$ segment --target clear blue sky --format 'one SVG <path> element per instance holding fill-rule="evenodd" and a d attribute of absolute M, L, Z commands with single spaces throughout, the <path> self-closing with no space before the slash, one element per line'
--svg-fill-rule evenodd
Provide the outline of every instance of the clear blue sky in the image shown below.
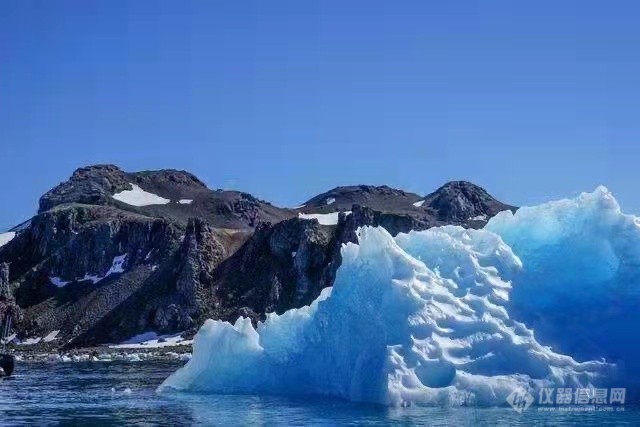
<path fill-rule="evenodd" d="M 466 179 L 478 183 L 504 201 L 515 204 L 532 204 L 608 185 L 628 212 L 640 212 L 639 174 L 640 134 L 640 4 L 632 1 L 439 2 L 431 1 L 248 2 L 244 1 L 47 1 L 5 0 L 0 3 L 0 229 L 21 221 L 35 212 L 39 196 L 83 165 L 112 162 L 127 170 L 177 168 L 192 171 L 211 186 L 244 190 L 280 205 L 292 205 L 335 186 L 360 183 L 385 184 L 425 194 L 450 179 Z"/>

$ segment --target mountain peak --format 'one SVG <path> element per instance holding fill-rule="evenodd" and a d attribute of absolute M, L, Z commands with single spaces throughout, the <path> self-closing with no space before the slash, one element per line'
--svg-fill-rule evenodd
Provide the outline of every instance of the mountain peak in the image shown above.
<path fill-rule="evenodd" d="M 150 170 L 135 172 L 126 172 L 113 164 L 98 164 L 77 169 L 68 180 L 58 185 L 43 195 L 40 200 L 39 213 L 48 211 L 58 206 L 74 204 L 97 205 L 111 205 L 125 211 L 152 217 L 169 219 L 185 225 L 191 217 L 204 218 L 217 227 L 245 229 L 254 227 L 261 222 L 278 222 L 293 215 L 290 211 L 275 207 L 248 194 L 235 191 L 212 191 L 196 176 L 186 171 L 174 169 Z"/>
<path fill-rule="evenodd" d="M 312 198 L 305 203 L 300 209 L 308 213 L 326 213 L 350 210 L 354 204 L 370 207 L 377 210 L 385 211 L 412 208 L 412 204 L 416 202 L 421 198 L 418 195 L 384 185 L 380 186 L 368 185 L 354 185 L 350 186 L 340 186 Z"/>
<path fill-rule="evenodd" d="M 126 190 L 130 188 L 128 175 L 115 165 L 104 164 L 84 167 L 75 170 L 70 179 L 58 185 L 46 193 L 40 198 L 39 205 L 39 212 L 43 212 L 51 209 L 59 205 L 71 203 L 98 204 L 103 204 L 108 197 L 117 192 Z"/>
<path fill-rule="evenodd" d="M 194 175 L 187 171 L 174 169 L 160 169 L 162 170 L 140 171 L 132 174 L 137 182 L 144 183 L 153 183 L 157 185 L 165 184 L 170 185 L 183 185 L 205 189 L 207 188 L 206 184 Z"/>
<path fill-rule="evenodd" d="M 485 221 L 501 211 L 508 210 L 515 210 L 515 207 L 502 203 L 489 194 L 485 189 L 477 185 L 467 181 L 450 181 L 445 184 L 432 193 L 425 197 L 425 205 L 437 213 L 438 218 L 442 220 L 455 221 Z"/>
<path fill-rule="evenodd" d="M 72 175 L 71 179 L 80 179 L 89 175 L 103 174 L 106 173 L 124 173 L 118 166 L 111 164 L 96 164 L 78 168 L 74 171 Z"/>

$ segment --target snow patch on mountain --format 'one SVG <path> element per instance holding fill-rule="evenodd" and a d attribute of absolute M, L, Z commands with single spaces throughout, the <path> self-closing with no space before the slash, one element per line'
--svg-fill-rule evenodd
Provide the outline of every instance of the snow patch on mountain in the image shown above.
<path fill-rule="evenodd" d="M 124 271 L 124 264 L 126 260 L 128 254 L 124 254 L 119 256 L 114 257 L 113 262 L 112 260 L 112 265 L 108 271 L 107 272 L 105 276 L 106 277 L 112 274 L 119 273 L 123 273 Z"/>
<path fill-rule="evenodd" d="M 16 232 L 8 232 L 4 233 L 0 233 L 0 247 L 4 246 L 5 245 L 11 241 L 16 236 Z"/>
<path fill-rule="evenodd" d="M 339 217 L 340 212 L 332 212 L 334 213 L 322 214 L 309 214 L 299 213 L 299 218 L 304 219 L 309 219 L 307 220 L 316 219 L 322 225 L 337 225 Z M 347 215 L 351 214 L 351 211 L 347 211 L 343 214 Z"/>
<path fill-rule="evenodd" d="M 96 284 L 113 274 L 125 273 L 124 266 L 127 258 L 127 254 L 123 254 L 113 258 L 112 264 L 107 272 L 103 276 L 87 273 L 80 279 L 70 280 L 72 281 L 66 281 L 58 277 L 49 277 L 50 282 L 56 286 L 61 288 L 76 280 L 81 281 L 89 281 Z"/>
<path fill-rule="evenodd" d="M 34 345 L 39 343 L 42 341 L 42 337 L 31 337 L 19 342 L 18 345 L 26 345 L 26 346 L 30 345 Z"/>
<path fill-rule="evenodd" d="M 58 277 L 50 277 L 49 279 L 52 284 L 57 287 L 60 288 L 64 287 L 70 283 L 69 281 L 65 281 Z"/>
<path fill-rule="evenodd" d="M 180 204 L 190 204 L 194 201 L 191 199 L 181 199 L 177 202 Z"/>
<path fill-rule="evenodd" d="M 54 341 L 58 336 L 60 332 L 60 330 L 54 330 L 45 336 L 42 340 L 42 341 L 46 343 Z"/>
<path fill-rule="evenodd" d="M 171 201 L 155 194 L 147 192 L 135 184 L 129 184 L 132 186 L 132 190 L 125 190 L 115 194 L 111 197 L 117 200 L 130 205 L 139 207 L 151 205 L 162 205 L 167 204 Z"/>
<path fill-rule="evenodd" d="M 421 200 L 412 204 L 414 205 L 412 206 L 418 207 L 422 207 L 425 202 L 425 200 Z"/>
<path fill-rule="evenodd" d="M 193 340 L 187 340 L 183 338 L 181 334 L 165 335 L 158 335 L 156 332 L 150 331 L 135 336 L 127 340 L 120 344 L 115 344 L 109 345 L 110 348 L 127 349 L 159 348 L 181 345 L 189 345 L 193 343 Z"/>

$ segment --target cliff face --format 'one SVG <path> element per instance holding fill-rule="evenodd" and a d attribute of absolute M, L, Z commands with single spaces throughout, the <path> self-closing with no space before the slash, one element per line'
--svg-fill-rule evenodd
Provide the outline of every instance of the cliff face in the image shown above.
<path fill-rule="evenodd" d="M 393 234 L 445 224 L 479 227 L 500 210 L 513 208 L 496 201 L 482 189 L 469 183 L 451 183 L 424 197 L 387 187 L 356 186 L 339 188 L 315 197 L 297 211 L 275 207 L 244 193 L 209 189 L 194 176 L 186 172 L 172 170 L 126 173 L 111 164 L 78 169 L 71 178 L 42 196 L 38 214 L 29 221 L 14 229 L 15 236 L 0 249 L 0 292 L 14 296 L 25 316 L 16 324 L 19 338 L 42 337 L 59 330 L 54 345 L 72 347 L 122 341 L 140 333 L 152 331 L 159 333 L 192 332 L 208 317 L 233 321 L 239 316 L 260 320 L 269 312 L 281 312 L 311 303 L 324 287 L 331 286 L 341 262 L 340 250 L 343 243 L 356 241 L 356 228 L 365 225 L 382 226 Z M 317 219 L 308 219 L 308 214 L 336 216 L 337 220 L 327 225 Z"/>

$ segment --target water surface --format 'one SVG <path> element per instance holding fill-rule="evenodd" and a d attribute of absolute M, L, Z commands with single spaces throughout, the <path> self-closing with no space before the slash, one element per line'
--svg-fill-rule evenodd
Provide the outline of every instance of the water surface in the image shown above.
<path fill-rule="evenodd" d="M 62 363 L 20 363 L 14 377 L 0 381 L 0 425 L 36 424 L 85 424 L 94 425 L 151 424 L 174 425 L 190 424 L 211 425 L 341 425 L 345 424 L 398 425 L 483 425 L 489 426 L 542 424 L 547 425 L 640 425 L 640 409 L 628 405 L 623 412 L 542 412 L 533 408 L 521 415 L 509 408 L 388 408 L 317 397 L 287 397 L 156 394 L 155 388 L 183 363 L 175 361 L 147 362 L 137 363 L 112 362 Z"/>

